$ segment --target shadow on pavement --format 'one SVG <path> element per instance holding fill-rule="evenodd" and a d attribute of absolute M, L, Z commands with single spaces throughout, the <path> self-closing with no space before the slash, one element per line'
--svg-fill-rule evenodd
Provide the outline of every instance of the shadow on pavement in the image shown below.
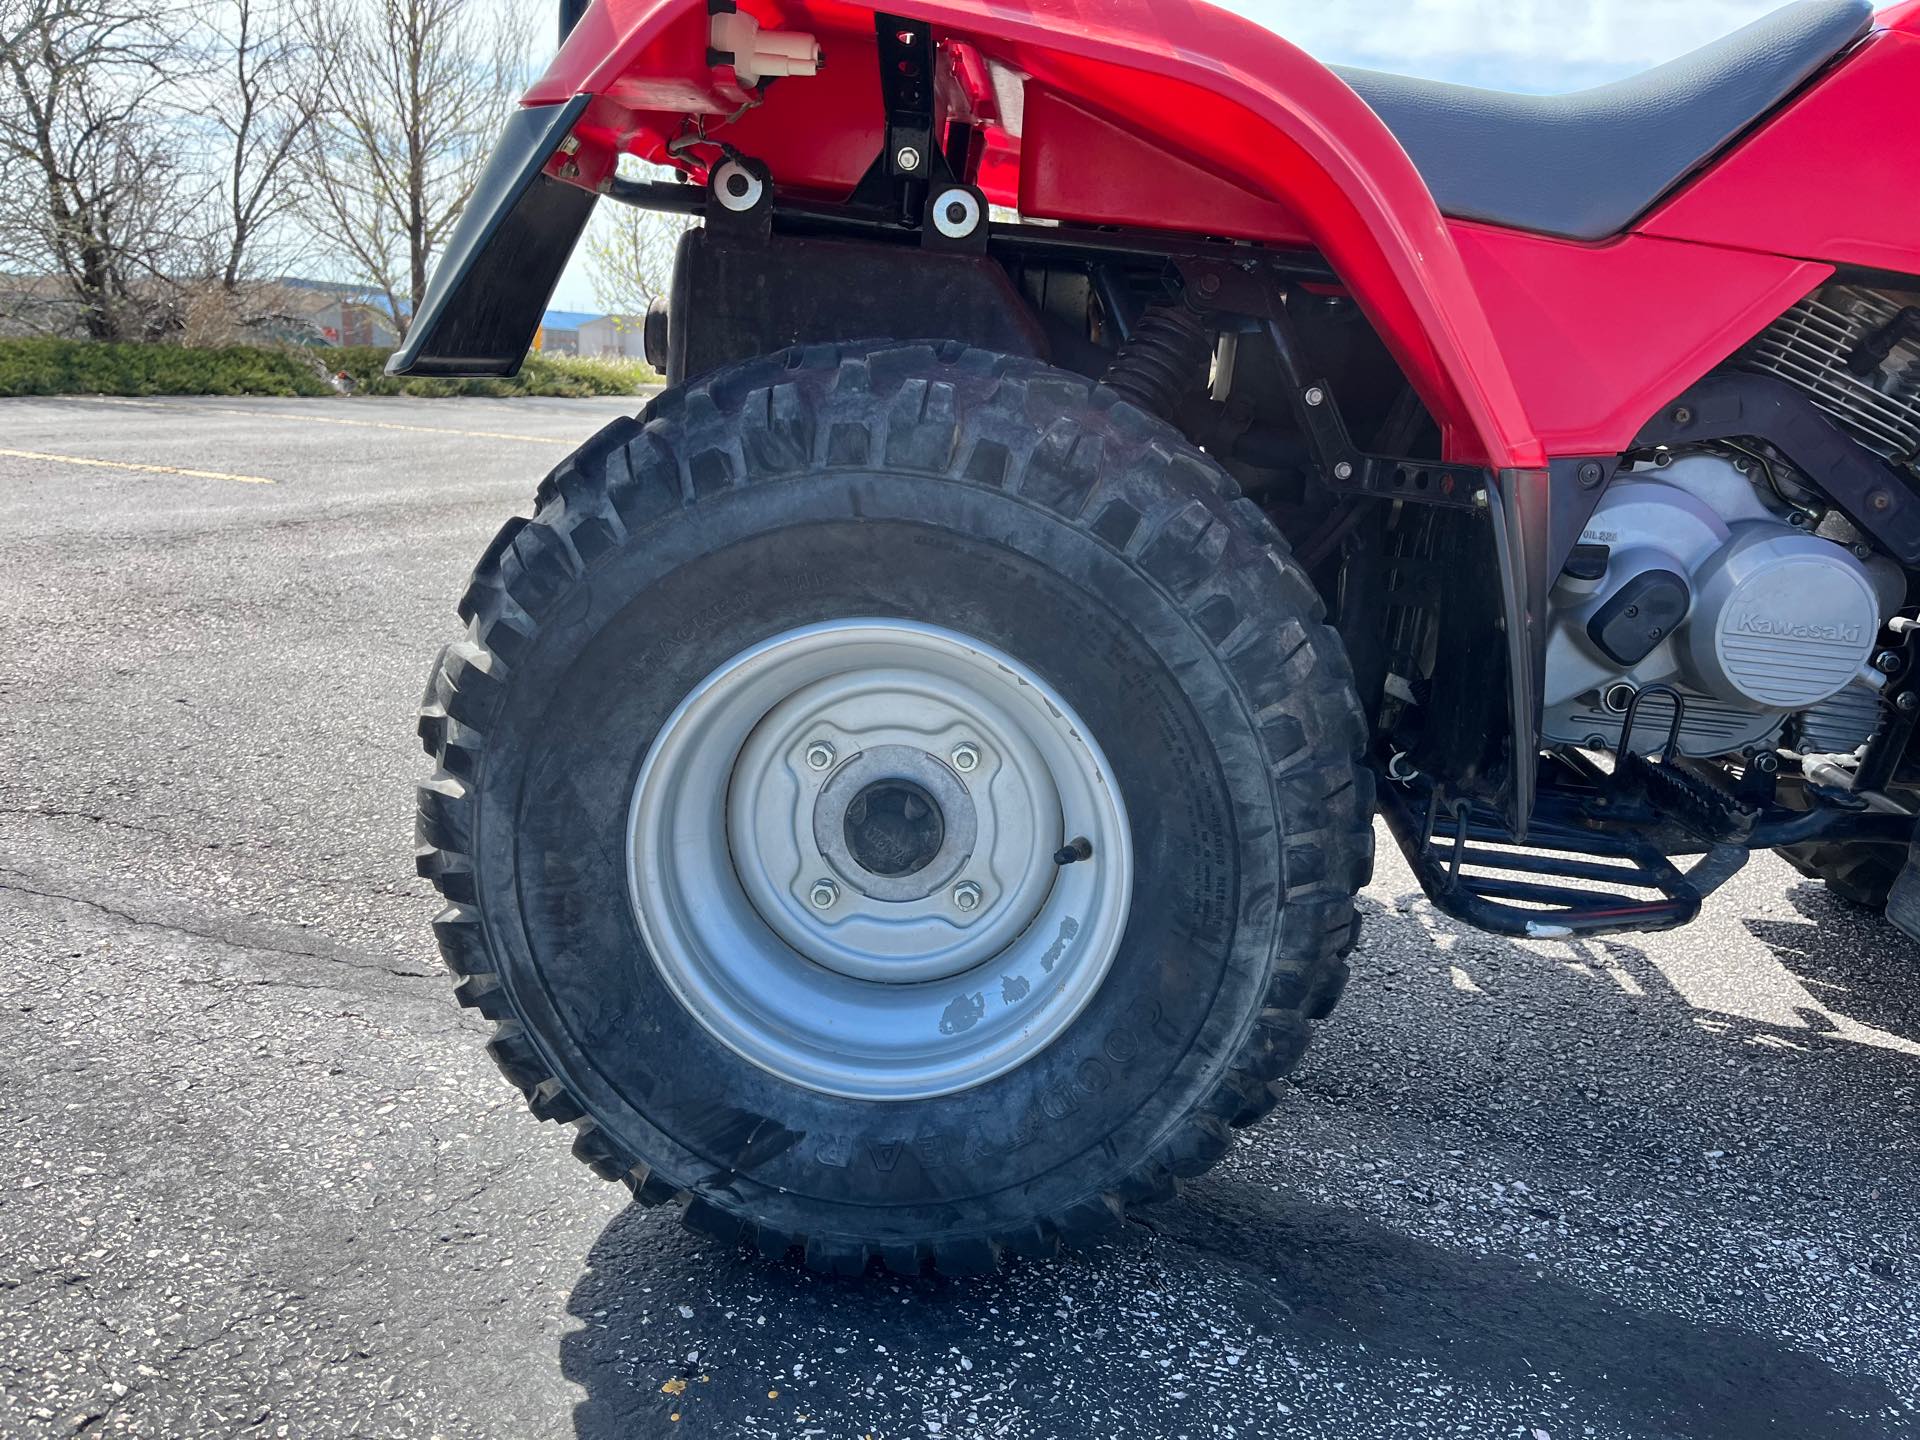
<path fill-rule="evenodd" d="M 1842 1440 L 1903 1434 L 1904 1403 L 1885 1380 L 1744 1325 L 1613 1298 L 1528 1258 L 1421 1238 L 1366 1211 L 1306 1197 L 1284 1154 L 1287 1144 L 1322 1147 L 1384 1128 L 1417 1135 L 1416 1148 L 1464 1143 L 1489 1155 L 1548 1156 L 1567 1184 L 1620 1185 L 1692 1217 L 1697 1255 L 1670 1232 L 1640 1234 L 1624 1200 L 1605 1208 L 1626 1218 L 1606 1264 L 1633 1294 L 1671 1296 L 1680 1309 L 1728 1312 L 1704 1281 L 1720 1230 L 1759 1198 L 1704 1190 L 1693 1171 L 1719 1132 L 1767 1111 L 1776 1130 L 1756 1134 L 1767 1176 L 1792 1185 L 1800 1135 L 1834 1165 L 1833 1146 L 1881 1155 L 1898 1142 L 1899 1117 L 1858 1103 L 1914 1070 L 1912 1055 L 1846 1038 L 1778 998 L 1815 994 L 1836 1013 L 1903 1038 L 1915 1035 L 1916 952 L 1875 923 L 1874 944 L 1838 930 L 1824 892 L 1801 886 L 1793 900 L 1808 920 L 1746 922 L 1789 973 L 1768 974 L 1753 1015 L 1716 1010 L 1686 951 L 1670 942 L 1535 946 L 1436 930 L 1421 902 L 1369 906 L 1368 981 L 1349 1032 L 1327 1035 L 1297 1087 L 1305 1128 L 1289 1136 L 1285 1108 L 1229 1166 L 1195 1183 L 1096 1251 L 975 1281 L 827 1280 L 684 1234 L 671 1216 L 629 1207 L 600 1234 L 569 1302 L 580 1327 L 561 1338 L 561 1372 L 585 1391 L 574 1418 L 581 1440 L 651 1434 L 929 1434 L 931 1415 L 945 1415 L 945 1435 L 1128 1436 L 1279 1432 L 1275 1397 L 1300 1398 L 1299 1371 L 1343 1379 L 1338 1405 L 1372 1404 L 1373 1434 L 1408 1433 L 1395 1386 L 1455 1387 L 1462 1409 L 1423 1411 L 1447 1432 L 1476 1415 L 1471 1396 L 1550 1396 L 1609 1435 Z M 1168 1397 L 1166 1359 L 1229 1343 L 1249 1348 L 1248 1370 Z M 1318 1415 L 1314 1434 L 1352 1434 L 1338 1408 Z M 1262 1341 L 1271 1371 L 1247 1373 Z M 1502 1006 L 1471 1021 L 1453 1006 Z M 1589 1238 L 1611 1220 L 1579 1218 Z M 1740 962 L 1730 1000 L 1751 977 Z M 1756 947 L 1752 974 L 1771 965 Z"/>
<path fill-rule="evenodd" d="M 1801 920 L 1747 919 L 1744 926 L 1829 1010 L 1920 1045 L 1920 947 L 1877 915 L 1841 900 L 1820 884 L 1802 881 L 1787 891 L 1788 900 L 1800 914 Z"/>
<path fill-rule="evenodd" d="M 967 1353 L 972 1375 L 1020 1397 L 1021 1433 L 1100 1436 L 1157 1372 L 1140 1373 L 1122 1306 L 1059 1326 L 1105 1269 L 1121 1290 L 1189 1282 L 1217 1296 L 1212 1323 L 1242 1338 L 1268 1337 L 1310 1366 L 1330 1352 L 1350 1364 L 1409 1359 L 1447 1385 L 1532 1387 L 1550 1374 L 1561 1397 L 1631 1433 L 1739 1440 L 1770 1434 L 1827 1440 L 1888 1436 L 1897 1398 L 1880 1378 L 1843 1372 L 1759 1334 L 1618 1303 L 1514 1260 L 1441 1249 L 1339 1208 L 1300 1202 L 1227 1177 L 1204 1181 L 1114 1242 L 1053 1268 L 1023 1264 L 998 1277 L 966 1282 L 826 1279 L 729 1250 L 701 1250 L 662 1216 L 630 1206 L 600 1236 L 568 1307 L 586 1325 L 561 1339 L 561 1371 L 586 1392 L 574 1415 L 580 1440 L 662 1433 L 787 1434 L 816 1424 L 826 1434 L 921 1434 L 927 1390 L 919 1379 L 896 1386 L 904 1359 L 923 1377 L 931 1358 Z M 785 1361 L 805 1355 L 804 1421 L 769 1398 L 768 1389 L 792 1388 Z M 695 1317 L 681 1317 L 674 1291 L 701 1302 Z M 1206 1434 L 1208 1407 L 1203 1400 L 1188 1419 Z M 1062 1397 L 1056 1375 L 1075 1371 L 1073 1394 Z"/>

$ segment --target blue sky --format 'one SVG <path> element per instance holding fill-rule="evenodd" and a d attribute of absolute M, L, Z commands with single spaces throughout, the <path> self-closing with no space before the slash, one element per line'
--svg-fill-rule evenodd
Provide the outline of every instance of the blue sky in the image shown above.
<path fill-rule="evenodd" d="M 1660 64 L 1729 32 L 1776 8 L 1783 0 L 1215 0 L 1295 42 L 1323 60 L 1507 90 L 1557 93 L 1603 83 Z M 552 303 L 564 309 L 597 309 L 592 287 L 578 258 L 563 278 Z"/>

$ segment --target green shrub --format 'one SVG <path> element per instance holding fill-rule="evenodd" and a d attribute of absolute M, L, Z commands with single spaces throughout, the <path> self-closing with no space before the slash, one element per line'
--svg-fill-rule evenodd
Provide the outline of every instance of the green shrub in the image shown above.
<path fill-rule="evenodd" d="M 165 345 L 109 344 L 47 339 L 0 339 L 0 396 L 79 394 L 93 393 L 132 396 L 171 394 L 299 396 L 333 393 L 325 372 L 307 352 L 239 346 L 199 349 Z"/>
<path fill-rule="evenodd" d="M 373 347 L 347 347 L 317 352 L 333 371 L 345 372 L 354 382 L 356 394 L 403 395 L 437 398 L 462 395 L 568 397 L 632 395 L 643 384 L 658 383 L 659 375 L 639 361 L 582 358 L 562 355 L 529 354 L 517 376 L 501 379 L 448 380 L 419 377 L 392 377 L 384 373 L 388 352 Z"/>
<path fill-rule="evenodd" d="M 519 374 L 509 379 L 451 380 L 388 377 L 383 371 L 388 352 L 373 347 L 321 348 L 231 346 L 212 348 L 31 339 L 0 339 L 0 396 L 80 394 L 314 396 L 335 394 L 331 375 L 345 372 L 358 394 L 439 397 L 470 395 L 579 397 L 629 395 L 660 377 L 640 362 L 531 354 Z"/>

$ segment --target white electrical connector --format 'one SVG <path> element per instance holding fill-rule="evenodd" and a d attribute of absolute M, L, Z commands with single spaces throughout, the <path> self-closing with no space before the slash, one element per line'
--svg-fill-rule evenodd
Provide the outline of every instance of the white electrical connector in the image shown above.
<path fill-rule="evenodd" d="M 785 76 L 811 76 L 817 73 L 822 57 L 821 48 L 812 34 L 790 31 L 762 31 L 756 19 L 735 10 L 713 15 L 710 24 L 710 45 L 714 50 L 731 54 L 733 70 L 744 85 L 756 85 L 763 79 Z"/>

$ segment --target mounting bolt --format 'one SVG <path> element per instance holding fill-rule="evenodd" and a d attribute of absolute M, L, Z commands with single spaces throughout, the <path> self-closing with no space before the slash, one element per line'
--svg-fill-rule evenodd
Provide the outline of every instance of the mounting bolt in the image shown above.
<path fill-rule="evenodd" d="M 982 891 L 979 885 L 971 881 L 963 881 L 955 886 L 951 892 L 953 902 L 961 911 L 971 911 L 979 905 L 982 899 Z"/>
<path fill-rule="evenodd" d="M 1868 502 L 1871 509 L 1878 512 L 1884 512 L 1892 506 L 1892 498 L 1889 493 L 1883 490 L 1875 490 L 1868 496 Z"/>
<path fill-rule="evenodd" d="M 816 880 L 811 888 L 809 897 L 812 904 L 816 909 L 824 910 L 829 909 L 836 903 L 838 896 L 838 887 L 833 881 L 826 879 Z"/>
<path fill-rule="evenodd" d="M 1348 462 L 1343 460 L 1336 463 L 1333 468 L 1333 473 L 1337 479 L 1344 481 L 1352 478 L 1354 467 Z"/>
<path fill-rule="evenodd" d="M 1476 508 L 1487 509 L 1490 505 L 1490 498 L 1486 488 L 1481 488 L 1474 491 L 1473 496 L 1473 502 Z"/>
<path fill-rule="evenodd" d="M 1310 386 L 1304 393 L 1304 399 L 1306 404 L 1311 407 L 1317 407 L 1324 403 L 1326 397 L 1323 388 L 1316 386 Z"/>
<path fill-rule="evenodd" d="M 1884 673 L 1891 674 L 1899 668 L 1901 661 L 1900 653 L 1892 649 L 1880 651 L 1874 658 L 1873 665 Z"/>
<path fill-rule="evenodd" d="M 910 172 L 919 170 L 922 160 L 921 153 L 914 146 L 906 145 L 899 148 L 895 156 L 896 167 L 901 170 Z"/>
<path fill-rule="evenodd" d="M 970 773 L 977 768 L 980 758 L 977 748 L 971 744 L 963 743 L 954 748 L 951 754 L 952 766 L 961 773 Z"/>
<path fill-rule="evenodd" d="M 1582 488 L 1590 489 L 1599 485 L 1604 477 L 1604 469 L 1599 462 L 1590 460 L 1580 464 L 1576 471 L 1578 482 Z"/>
<path fill-rule="evenodd" d="M 1871 547 L 1864 543 L 1857 543 L 1852 548 L 1855 557 L 1863 561 L 1871 558 L 1873 553 Z"/>
<path fill-rule="evenodd" d="M 831 744 L 823 741 L 817 741 L 808 746 L 805 757 L 808 767 L 816 771 L 828 769 L 834 761 L 836 752 Z"/>
<path fill-rule="evenodd" d="M 1754 767 L 1759 773 L 1770 775 L 1778 771 L 1780 762 L 1776 754 L 1764 753 L 1754 757 Z"/>
<path fill-rule="evenodd" d="M 1691 423 L 1694 417 L 1693 412 L 1688 406 L 1676 406 L 1671 415 L 1672 422 L 1676 425 L 1683 426 Z"/>
<path fill-rule="evenodd" d="M 1920 708 L 1920 692 L 1906 691 L 1896 697 L 1895 704 L 1898 709 L 1904 713 L 1911 713 Z"/>

